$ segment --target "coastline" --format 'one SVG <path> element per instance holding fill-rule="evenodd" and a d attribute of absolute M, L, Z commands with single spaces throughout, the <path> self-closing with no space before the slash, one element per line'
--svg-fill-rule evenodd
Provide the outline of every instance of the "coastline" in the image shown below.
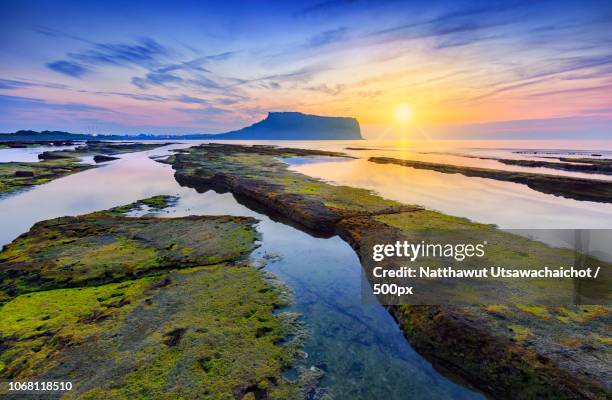
<path fill-rule="evenodd" d="M 508 398 L 535 396 L 543 398 L 604 398 L 608 392 L 605 374 L 595 378 L 582 362 L 597 363 L 590 356 L 569 365 L 561 363 L 559 359 L 546 355 L 546 348 L 555 341 L 534 344 L 527 338 L 543 336 L 547 326 L 563 314 L 571 315 L 574 310 L 543 310 L 553 318 L 544 323 L 529 308 L 485 309 L 476 307 L 404 306 L 388 307 L 415 348 L 434 362 L 452 371 L 493 395 Z M 333 186 L 297 173 L 287 171 L 286 165 L 274 158 L 293 156 L 291 149 L 277 149 L 215 144 L 199 146 L 184 150 L 162 162 L 171 164 L 175 170 L 175 178 L 181 184 L 203 191 L 211 189 L 233 193 L 238 201 L 258 204 L 267 215 L 292 222 L 324 235 L 338 234 L 353 247 L 363 261 L 365 255 L 364 238 L 373 232 L 379 237 L 397 234 L 397 226 L 389 225 L 389 218 L 410 218 L 417 216 L 424 218 L 419 222 L 442 226 L 457 224 L 466 227 L 479 227 L 469 221 L 385 200 L 359 189 Z M 593 315 L 582 322 L 594 329 L 601 329 L 608 317 L 609 309 L 605 308 L 584 308 Z M 573 321 L 569 325 L 570 331 L 575 328 Z M 573 352 L 577 350 L 565 346 L 567 351 Z"/>

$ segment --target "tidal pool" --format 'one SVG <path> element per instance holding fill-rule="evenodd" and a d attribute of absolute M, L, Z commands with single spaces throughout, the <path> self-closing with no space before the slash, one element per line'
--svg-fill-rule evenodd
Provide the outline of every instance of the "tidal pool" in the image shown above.
<path fill-rule="evenodd" d="M 574 200 L 542 193 L 520 184 L 475 177 L 467 177 L 460 174 L 448 174 L 435 171 L 416 169 L 397 165 L 372 163 L 363 158 L 351 160 L 324 160 L 316 158 L 307 163 L 304 158 L 295 163 L 290 159 L 285 160 L 292 170 L 338 185 L 344 185 L 368 189 L 386 198 L 399 201 L 406 204 L 417 204 L 446 214 L 468 218 L 476 222 L 494 224 L 504 229 L 609 229 L 612 222 L 612 204 Z"/>
<path fill-rule="evenodd" d="M 179 216 L 195 214 L 222 214 L 252 216 L 259 219 L 258 229 L 262 235 L 261 245 L 253 257 L 272 258 L 266 269 L 276 275 L 293 290 L 294 302 L 289 309 L 300 313 L 308 334 L 304 350 L 309 356 L 301 362 L 305 367 L 316 366 L 326 372 L 322 385 L 338 399 L 484 399 L 483 395 L 457 383 L 442 375 L 411 348 L 387 310 L 380 305 L 366 305 L 361 303 L 361 268 L 358 258 L 348 244 L 337 237 L 317 238 L 290 226 L 277 222 L 238 203 L 230 193 L 220 194 L 214 192 L 198 193 L 192 189 L 179 186 L 174 179 L 170 166 L 153 161 L 148 157 L 167 155 L 169 150 L 191 145 L 179 144 L 144 152 L 119 155 L 120 159 L 96 168 L 62 178 L 0 199 L 0 244 L 7 244 L 37 221 L 65 215 L 77 215 L 129 203 L 139 199 L 159 194 L 179 195 L 180 199 L 177 204 L 163 212 L 161 216 Z"/>
<path fill-rule="evenodd" d="M 0 162 L 39 162 L 38 155 L 46 151 L 52 151 L 71 150 L 77 147 L 76 145 L 71 145 L 69 146 L 43 146 L 27 148 L 16 148 L 0 149 Z"/>

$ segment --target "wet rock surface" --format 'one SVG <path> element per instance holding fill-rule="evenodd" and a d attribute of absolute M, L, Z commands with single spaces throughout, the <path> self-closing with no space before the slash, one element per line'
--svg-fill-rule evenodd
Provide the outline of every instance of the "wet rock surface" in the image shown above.
<path fill-rule="evenodd" d="M 440 368 L 462 378 L 497 398 L 600 399 L 609 398 L 611 393 L 612 369 L 609 328 L 612 321 L 608 306 L 581 306 L 553 307 L 517 304 L 463 307 L 395 305 L 389 308 L 413 346 Z M 324 236 L 338 234 L 356 250 L 367 272 L 370 238 L 378 236 L 381 243 L 387 238 L 410 237 L 415 228 L 434 233 L 436 229 L 488 230 L 502 236 L 494 227 L 383 199 L 364 190 L 342 186 L 334 186 L 289 170 L 278 158 L 298 156 L 320 155 L 309 150 L 210 144 L 183 150 L 163 161 L 173 165 L 178 183 L 201 190 L 231 191 L 240 200 L 271 216 Z M 505 238 L 509 247 L 499 254 L 502 259 L 521 255 L 517 236 L 506 234 Z M 550 248 L 542 254 L 542 261 L 551 262 L 554 252 Z M 534 244 L 539 250 L 547 246 Z M 329 156 L 344 156 L 336 153 Z"/>
<path fill-rule="evenodd" d="M 95 155 L 93 158 L 94 162 L 98 163 L 105 162 L 113 161 L 119 159 L 118 157 L 109 156 L 103 155 Z"/>
<path fill-rule="evenodd" d="M 61 177 L 86 170 L 94 167 L 94 166 L 79 163 L 81 157 L 90 156 L 98 157 L 98 162 L 109 161 L 115 158 L 110 155 L 149 150 L 169 144 L 167 143 L 119 143 L 97 142 L 88 142 L 72 150 L 47 151 L 38 155 L 40 162 L 14 162 L 0 163 L 0 196 L 36 185 L 42 184 Z M 21 144 L 25 147 L 39 146 L 38 142 L 8 142 L 8 145 L 0 143 L 0 145 L 15 147 Z M 66 142 L 42 142 L 46 145 L 66 145 Z"/>
<path fill-rule="evenodd" d="M 576 178 L 563 176 L 511 171 L 497 170 L 473 167 L 408 160 L 385 157 L 370 157 L 369 161 L 380 164 L 392 164 L 419 169 L 431 170 L 443 173 L 453 174 L 457 173 L 470 177 L 486 178 L 526 185 L 532 189 L 540 192 L 582 201 L 590 201 L 606 203 L 612 203 L 612 182 L 600 180 Z M 510 160 L 509 164 L 536 167 L 545 165 L 529 165 L 532 161 L 518 160 Z"/>
<path fill-rule="evenodd" d="M 3 304 L 0 310 L 0 378 L 16 380 L 60 380 L 74 382 L 74 389 L 62 398 L 113 399 L 136 398 L 241 398 L 251 393 L 257 399 L 299 399 L 305 390 L 315 390 L 311 380 L 289 382 L 281 374 L 299 355 L 300 341 L 287 339 L 296 335 L 297 316 L 277 310 L 288 304 L 287 290 L 265 273 L 251 266 L 247 256 L 257 247 L 256 220 L 250 217 L 206 216 L 176 218 L 126 217 L 127 213 L 143 205 L 158 210 L 167 207 L 174 199 L 168 196 L 158 196 L 128 205 L 76 217 L 64 217 L 41 222 L 0 251 L 0 278 Z"/>

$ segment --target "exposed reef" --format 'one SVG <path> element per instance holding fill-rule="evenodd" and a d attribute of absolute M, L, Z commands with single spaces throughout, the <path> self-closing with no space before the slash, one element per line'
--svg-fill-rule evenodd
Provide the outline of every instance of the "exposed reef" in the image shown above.
<path fill-rule="evenodd" d="M 455 153 L 433 152 L 422 152 L 422 154 L 447 154 L 462 157 L 497 161 L 503 164 L 535 168 L 546 168 L 572 172 L 577 172 L 595 174 L 612 175 L 612 160 L 608 159 L 584 157 L 579 158 L 563 157 L 540 157 L 543 158 L 555 159 L 561 162 L 536 160 L 514 159 L 478 156 Z"/>
<path fill-rule="evenodd" d="M 106 211 L 74 217 L 62 217 L 37 223 L 30 230 L 5 247 L 0 255 L 0 302 L 8 300 L 19 294 L 59 288 L 95 285 L 138 277 L 156 271 L 179 267 L 210 265 L 237 259 L 251 251 L 256 235 L 253 229 L 244 225 L 255 221 L 236 217 L 225 217 L 193 216 L 182 218 L 133 218 L 123 215 L 143 205 L 156 204 L 170 198 L 156 197 Z M 168 235 L 175 231 L 178 235 L 172 240 Z M 166 206 L 156 206 L 160 209 Z"/>
<path fill-rule="evenodd" d="M 0 196 L 36 185 L 42 184 L 58 178 L 89 169 L 95 166 L 80 163 L 80 158 L 86 156 L 103 157 L 105 161 L 110 161 L 110 155 L 149 150 L 169 144 L 167 143 L 123 143 L 89 142 L 72 150 L 60 150 L 43 152 L 38 156 L 41 162 L 12 162 L 0 163 Z M 20 142 L 25 147 L 30 146 L 31 142 Z M 99 157 L 97 162 L 102 162 Z"/>
<path fill-rule="evenodd" d="M 0 163 L 0 196 L 36 185 L 42 184 L 61 177 L 86 170 L 92 168 L 92 166 L 78 163 L 78 159 L 62 158 L 64 159 L 51 160 L 40 162 L 16 162 Z"/>
<path fill-rule="evenodd" d="M 38 223 L 0 252 L 0 278 L 3 304 L 0 310 L 0 378 L 15 380 L 73 381 L 74 389 L 61 398 L 100 399 L 155 398 L 248 399 L 290 399 L 311 398 L 319 378 L 306 371 L 293 383 L 281 375 L 300 354 L 300 343 L 297 319 L 295 314 L 274 311 L 287 305 L 290 297 L 285 287 L 251 265 L 248 256 L 257 245 L 258 234 L 254 227 L 256 220 L 249 217 L 217 216 L 194 216 L 179 218 L 129 217 L 125 214 L 144 205 L 156 210 L 168 207 L 176 199 L 166 196 L 158 196 L 109 210 L 73 217 L 64 217 Z"/>
<path fill-rule="evenodd" d="M 465 176 L 485 178 L 522 184 L 526 185 L 532 189 L 540 192 L 582 201 L 588 201 L 608 203 L 612 203 L 612 181 L 578 178 L 563 176 L 500 170 L 427 162 L 386 157 L 369 157 L 369 161 L 380 164 L 392 164 L 419 169 L 430 170 L 450 174 L 461 174 Z"/>
<path fill-rule="evenodd" d="M 609 399 L 612 367 L 609 328 L 611 321 L 609 308 L 604 306 L 550 306 L 528 305 L 543 288 L 522 288 L 516 304 L 481 306 L 430 306 L 392 305 L 389 309 L 414 347 L 436 365 L 465 379 L 496 398 L 513 399 Z M 492 226 L 473 223 L 467 220 L 384 199 L 362 189 L 328 184 L 292 171 L 279 158 L 320 154 L 308 150 L 247 146 L 210 144 L 183 150 L 163 161 L 173 165 L 178 183 L 200 190 L 231 191 L 238 200 L 271 216 L 323 236 L 339 235 L 355 249 L 368 273 L 369 238 L 376 237 L 382 242 L 389 238 L 414 239 L 415 228 L 430 236 L 440 231 L 488 233 L 499 236 L 502 245 L 491 254 L 499 260 L 514 260 L 523 258 L 526 250 L 545 266 L 559 261 L 558 251 L 540 243 L 499 231 Z M 478 292 L 471 292 L 472 304 L 478 299 Z"/>
<path fill-rule="evenodd" d="M 105 155 L 95 155 L 93 158 L 94 162 L 99 163 L 113 161 L 119 159 L 118 157 L 109 156 Z"/>
<path fill-rule="evenodd" d="M 71 140 L 54 140 L 52 141 L 0 141 L 0 149 L 13 148 L 28 148 L 32 147 L 53 146 L 70 146 L 75 144 L 75 142 Z"/>
<path fill-rule="evenodd" d="M 73 150 L 59 151 L 50 151 L 41 153 L 38 157 L 39 159 L 44 160 L 93 156 L 101 156 L 105 157 L 120 154 L 151 150 L 159 147 L 168 145 L 173 143 L 133 143 L 111 142 L 89 141 L 83 145 L 78 147 Z"/>
<path fill-rule="evenodd" d="M 599 174 L 612 175 L 612 160 L 582 158 L 578 159 L 566 158 L 559 158 L 559 162 L 555 162 L 535 160 L 500 159 L 495 159 L 503 164 L 537 168 L 547 168 L 566 171 Z"/>

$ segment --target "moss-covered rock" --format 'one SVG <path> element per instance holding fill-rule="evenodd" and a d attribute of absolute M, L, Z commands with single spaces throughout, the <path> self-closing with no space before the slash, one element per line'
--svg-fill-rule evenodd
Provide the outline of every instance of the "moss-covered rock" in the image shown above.
<path fill-rule="evenodd" d="M 262 273 L 246 265 L 217 264 L 209 267 L 199 267 L 165 273 L 157 277 L 150 277 L 93 287 L 53 290 L 23 295 L 6 304 L 0 311 L 0 331 L 5 349 L 0 355 L 3 366 L 0 375 L 12 379 L 68 379 L 74 382 L 75 392 L 67 394 L 65 398 L 117 399 L 140 398 L 173 398 L 233 399 L 236 394 L 262 391 L 270 398 L 284 399 L 298 398 L 299 388 L 282 379 L 281 371 L 290 366 L 296 354 L 297 342 L 281 345 L 276 344 L 286 335 L 286 323 L 282 314 L 274 316 L 271 311 L 283 304 L 275 288 L 262 277 Z"/>
<path fill-rule="evenodd" d="M 33 186 L 45 183 L 58 178 L 89 169 L 95 166 L 79 163 L 81 157 L 96 155 L 108 155 L 149 150 L 168 144 L 166 143 L 119 143 L 97 142 L 88 142 L 87 144 L 80 146 L 73 150 L 46 151 L 38 156 L 43 161 L 37 162 L 14 162 L 0 163 L 0 196 Z M 32 144 L 24 143 L 23 148 Z"/>
<path fill-rule="evenodd" d="M 287 290 L 271 277 L 250 265 L 246 257 L 256 246 L 257 234 L 253 226 L 256 220 L 245 217 L 213 216 L 174 218 L 132 218 L 121 215 L 141 203 L 164 208 L 172 198 L 155 196 L 124 207 L 77 217 L 65 217 L 39 223 L 0 252 L 0 267 L 5 302 L 0 309 L 0 378 L 16 380 L 61 380 L 74 382 L 74 391 L 63 393 L 63 398 L 108 399 L 148 398 L 171 399 L 181 398 L 224 399 L 246 398 L 291 399 L 303 398 L 302 383 L 286 381 L 281 374 L 299 355 L 300 341 L 296 331 L 299 324 L 295 314 L 274 311 L 288 304 Z"/>
<path fill-rule="evenodd" d="M 394 305 L 389 308 L 415 348 L 435 363 L 460 376 L 498 398 L 516 399 L 550 398 L 609 398 L 612 366 L 609 328 L 612 322 L 609 306 L 578 307 L 547 307 L 528 303 L 541 297 L 541 287 L 520 287 L 516 304 L 475 307 Z M 209 144 L 183 150 L 166 160 L 176 170 L 175 177 L 179 183 L 201 190 L 231 191 L 238 199 L 275 218 L 279 217 L 299 227 L 324 235 L 338 234 L 353 246 L 363 261 L 367 259 L 372 237 L 383 243 L 388 239 L 415 239 L 415 230 L 427 235 L 445 233 L 452 239 L 476 236 L 490 235 L 494 240 L 489 256 L 499 264 L 511 263 L 529 257 L 543 266 L 565 265 L 571 252 L 558 250 L 516 235 L 502 232 L 494 227 L 383 199 L 364 190 L 343 186 L 335 186 L 289 170 L 278 158 L 296 156 L 321 155 L 316 151 L 265 147 Z M 464 292 L 464 300 L 471 304 L 478 304 L 479 291 Z M 609 274 L 611 266 L 601 263 L 605 267 L 602 272 Z M 518 288 L 499 286 L 508 293 Z M 368 264 L 363 263 L 368 274 Z"/>
<path fill-rule="evenodd" d="M 61 177 L 86 170 L 93 167 L 85 164 L 78 164 L 78 159 L 68 158 L 37 162 L 16 162 L 0 163 L 0 196 L 9 193 L 24 189 L 32 186 L 42 184 Z"/>
<path fill-rule="evenodd" d="M 558 175 L 500 170 L 467 166 L 463 166 L 384 157 L 370 157 L 368 161 L 380 164 L 392 164 L 419 169 L 425 169 L 450 174 L 460 174 L 470 177 L 478 177 L 523 184 L 534 190 L 547 194 L 583 201 L 589 201 L 607 203 L 612 203 L 612 182 L 598 179 L 587 179 Z M 577 164 L 570 167 L 566 164 L 528 160 L 495 159 L 502 163 L 530 167 L 544 167 L 574 171 L 610 174 L 612 169 L 609 164 L 593 164 L 589 166 Z"/>
<path fill-rule="evenodd" d="M 110 210 L 74 217 L 63 217 L 37 223 L 30 230 L 6 246 L 0 254 L 0 303 L 22 293 L 66 287 L 73 287 L 119 281 L 173 268 L 207 265 L 239 259 L 252 251 L 258 235 L 253 226 L 257 220 L 246 217 L 220 216 L 192 216 L 181 218 L 133 218 L 122 215 L 143 204 L 164 205 L 167 198 L 155 197 Z"/>

